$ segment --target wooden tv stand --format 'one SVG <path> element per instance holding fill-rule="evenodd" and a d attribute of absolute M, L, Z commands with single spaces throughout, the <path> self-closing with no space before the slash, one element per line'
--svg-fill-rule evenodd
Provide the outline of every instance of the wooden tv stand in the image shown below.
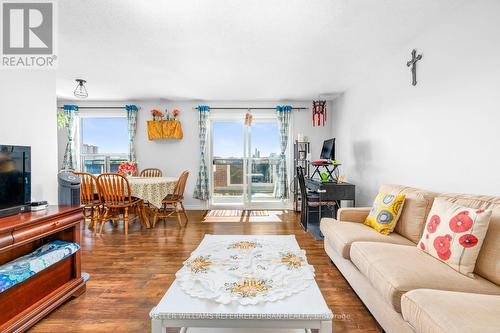
<path fill-rule="evenodd" d="M 72 296 L 76 297 L 85 292 L 86 285 L 81 275 L 81 249 L 71 256 L 47 268 L 24 281 L 0 293 L 0 332 L 24 332 L 65 301 Z M 35 212 L 28 212 L 7 217 L 0 218 L 0 265 L 34 251 L 45 243 L 55 240 L 80 243 L 80 233 L 81 223 L 83 219 L 82 208 L 78 206 L 51 206 L 46 210 Z"/>

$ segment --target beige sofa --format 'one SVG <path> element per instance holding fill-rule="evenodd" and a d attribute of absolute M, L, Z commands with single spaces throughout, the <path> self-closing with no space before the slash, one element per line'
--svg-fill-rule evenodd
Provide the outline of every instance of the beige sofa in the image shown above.
<path fill-rule="evenodd" d="M 500 332 L 500 197 L 464 195 L 460 194 L 440 194 L 398 185 L 383 185 L 379 191 L 397 194 L 402 193 L 406 195 L 405 203 L 400 218 L 394 232 L 385 237 L 363 223 L 371 208 L 344 208 L 339 210 L 337 219 L 325 218 L 321 220 L 321 230 L 325 237 L 324 246 L 327 253 L 378 322 L 388 332 Z M 489 228 L 475 267 L 475 278 L 471 278 L 459 273 L 444 263 L 419 250 L 416 245 L 420 238 L 429 212 L 436 197 L 440 197 L 466 207 L 489 209 L 493 210 Z"/>

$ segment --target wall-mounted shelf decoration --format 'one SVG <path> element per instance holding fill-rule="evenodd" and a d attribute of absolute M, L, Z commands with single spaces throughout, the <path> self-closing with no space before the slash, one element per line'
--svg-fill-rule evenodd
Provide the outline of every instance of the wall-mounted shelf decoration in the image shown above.
<path fill-rule="evenodd" d="M 181 122 L 178 120 L 155 120 L 153 121 L 147 121 L 147 125 L 148 137 L 149 140 L 170 139 L 176 139 L 181 140 L 183 137 Z"/>

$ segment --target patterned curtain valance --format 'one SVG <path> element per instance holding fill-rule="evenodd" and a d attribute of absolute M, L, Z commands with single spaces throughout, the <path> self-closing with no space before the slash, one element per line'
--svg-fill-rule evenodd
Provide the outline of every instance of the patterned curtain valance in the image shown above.
<path fill-rule="evenodd" d="M 204 111 L 208 112 L 210 111 L 210 107 L 205 105 L 201 105 L 197 107 L 198 111 Z"/>
<path fill-rule="evenodd" d="M 288 105 L 284 105 L 280 106 L 276 106 L 276 111 L 279 112 L 291 112 L 292 110 L 292 106 Z"/>
<path fill-rule="evenodd" d="M 64 105 L 63 107 L 64 111 L 69 111 L 78 112 L 79 109 L 77 105 Z"/>
<path fill-rule="evenodd" d="M 125 105 L 126 112 L 127 111 L 136 112 L 138 111 L 138 107 L 135 105 Z"/>

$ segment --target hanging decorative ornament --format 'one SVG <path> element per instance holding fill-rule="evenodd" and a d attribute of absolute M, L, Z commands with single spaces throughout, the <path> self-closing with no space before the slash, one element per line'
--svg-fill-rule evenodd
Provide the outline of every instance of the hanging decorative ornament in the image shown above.
<path fill-rule="evenodd" d="M 253 115 L 250 113 L 250 109 L 248 109 L 248 111 L 245 116 L 245 119 L 244 124 L 247 126 L 251 126 L 252 124 L 253 119 Z"/>
<path fill-rule="evenodd" d="M 326 115 L 327 111 L 326 106 L 326 101 L 324 100 L 320 100 L 316 101 L 313 101 L 312 114 L 312 118 L 313 126 L 316 126 L 316 122 L 317 122 L 317 126 L 325 126 L 326 120 Z"/>

